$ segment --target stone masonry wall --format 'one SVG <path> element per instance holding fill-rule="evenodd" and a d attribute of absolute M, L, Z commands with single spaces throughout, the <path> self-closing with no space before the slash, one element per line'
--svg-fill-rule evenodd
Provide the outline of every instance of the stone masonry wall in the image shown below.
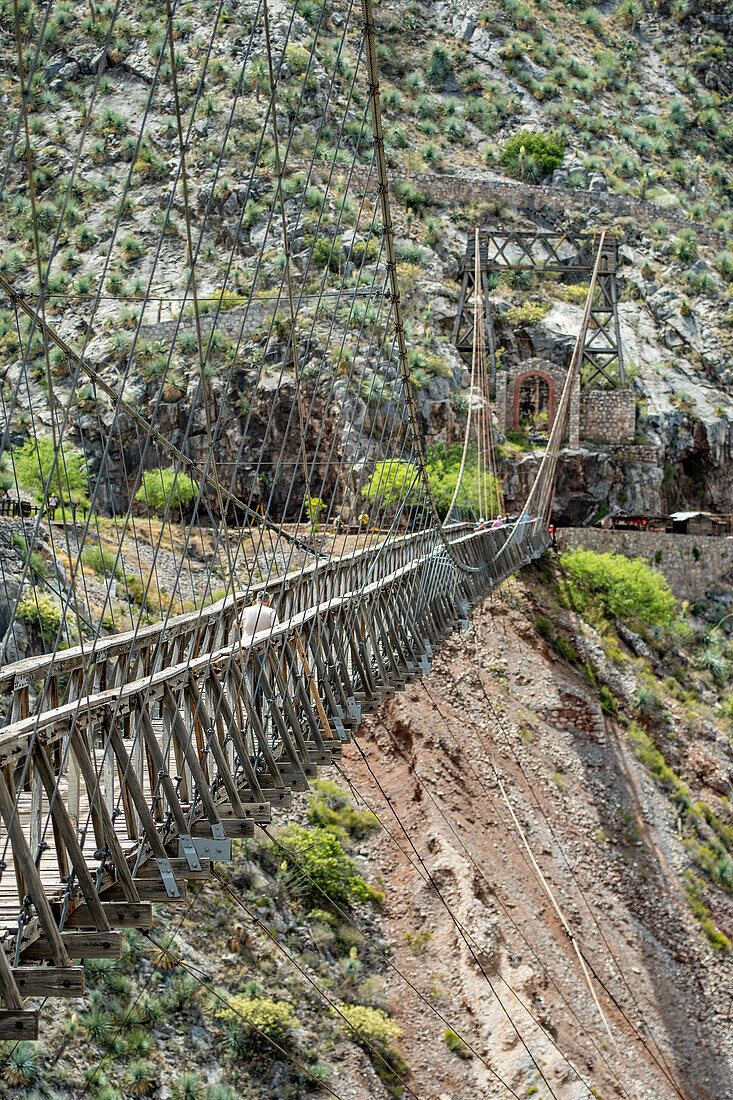
<path fill-rule="evenodd" d="M 580 414 L 579 418 L 581 439 L 612 443 L 633 443 L 635 438 L 636 420 L 636 401 L 633 389 L 620 389 L 615 391 L 596 390 L 582 391 L 580 395 Z"/>
<path fill-rule="evenodd" d="M 482 173 L 446 174 L 419 172 L 405 172 L 398 169 L 389 173 L 391 186 L 395 187 L 401 183 L 409 183 L 439 202 L 454 202 L 458 200 L 491 201 L 495 200 L 527 210 L 541 211 L 550 209 L 563 213 L 574 204 L 602 210 L 621 216 L 634 218 L 642 222 L 662 220 L 675 229 L 685 227 L 693 228 L 699 237 L 714 243 L 723 243 L 723 235 L 704 224 L 693 221 L 682 215 L 635 197 L 619 195 L 613 192 L 600 192 L 546 185 L 532 185 L 498 180 Z M 355 165 L 349 169 L 349 178 L 352 186 L 377 190 L 376 175 L 370 166 Z M 332 170 L 330 163 L 315 162 L 314 169 Z"/>
<path fill-rule="evenodd" d="M 622 554 L 630 558 L 641 558 L 666 577 L 675 595 L 681 599 L 695 599 L 704 596 L 706 592 L 717 587 L 728 578 L 733 579 L 733 538 L 713 536 L 707 537 L 639 531 L 616 531 L 597 528 L 562 528 L 557 531 L 557 543 L 562 549 L 579 547 L 601 553 L 608 552 Z"/>

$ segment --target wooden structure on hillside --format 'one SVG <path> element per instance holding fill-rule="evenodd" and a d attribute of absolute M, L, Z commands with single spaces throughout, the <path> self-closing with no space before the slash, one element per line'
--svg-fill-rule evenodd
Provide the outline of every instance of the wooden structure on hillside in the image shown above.
<path fill-rule="evenodd" d="M 680 511 L 670 514 L 666 530 L 671 533 L 698 535 L 705 537 L 711 536 L 728 536 L 733 534 L 733 515 L 720 515 L 699 511 Z"/>

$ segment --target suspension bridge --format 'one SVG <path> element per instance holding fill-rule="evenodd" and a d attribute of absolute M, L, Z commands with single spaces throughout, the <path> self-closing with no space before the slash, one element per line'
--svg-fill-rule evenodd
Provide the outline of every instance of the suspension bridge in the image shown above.
<path fill-rule="evenodd" d="M 52 6 L 31 21 L 15 10 L 17 114 L 0 181 L 4 239 L 8 248 L 25 223 L 28 269 L 5 263 L 0 279 L 11 334 L 1 396 L 3 469 L 9 497 L 20 503 L 35 493 L 37 515 L 8 525 L 0 578 L 10 609 L 0 671 L 0 692 L 9 703 L 0 743 L 0 1039 L 36 1038 L 40 1011 L 28 999 L 83 995 L 83 959 L 119 956 L 122 928 L 150 929 L 153 902 L 184 902 L 187 882 L 208 878 L 216 861 L 230 860 L 232 840 L 246 838 L 338 756 L 365 714 L 430 667 L 431 656 L 493 588 L 546 549 L 556 464 L 606 254 L 604 233 L 589 235 L 588 295 L 573 357 L 539 472 L 521 515 L 505 521 L 496 469 L 483 295 L 472 296 L 472 359 L 459 471 L 447 514 L 441 514 L 427 465 L 414 373 L 440 358 L 429 331 L 410 316 L 403 295 L 398 220 L 390 196 L 389 142 L 382 125 L 376 30 L 370 1 L 343 4 L 336 24 L 318 4 L 302 48 L 303 20 L 296 10 L 274 22 L 262 0 L 238 39 L 224 114 L 201 162 L 196 124 L 220 110 L 204 89 L 216 86 L 233 32 L 217 4 L 209 41 L 182 57 L 185 29 L 173 0 L 167 0 L 145 80 L 124 76 L 133 109 L 126 119 L 110 107 L 104 64 L 90 70 L 64 159 L 70 170 L 53 184 L 40 134 L 52 101 L 43 96 L 44 51 Z M 96 228 L 101 263 L 84 289 L 58 276 L 69 240 L 83 241 L 84 210 L 105 196 L 104 171 L 117 176 L 106 225 Z M 159 298 L 176 313 L 166 340 L 151 348 L 141 336 L 145 309 Z M 118 4 L 108 4 L 99 27 L 105 59 L 119 55 Z M 267 629 L 245 634 L 242 614 L 266 592 L 275 615 Z M 223 235 L 219 211 L 227 172 L 239 173 L 235 223 Z M 132 200 L 150 177 L 164 197 L 152 221 Z M 166 148 L 152 109 L 164 97 L 170 131 Z M 481 250 L 470 240 L 478 287 Z M 224 325 L 233 305 L 239 325 Z M 11 550 L 21 564 L 11 577 Z"/>

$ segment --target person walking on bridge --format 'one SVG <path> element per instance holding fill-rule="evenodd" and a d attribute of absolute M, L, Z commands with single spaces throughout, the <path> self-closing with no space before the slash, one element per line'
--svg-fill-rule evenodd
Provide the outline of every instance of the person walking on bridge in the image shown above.
<path fill-rule="evenodd" d="M 271 606 L 271 594 L 266 591 L 262 591 L 257 594 L 255 603 L 243 608 L 239 623 L 243 645 L 250 645 L 255 634 L 268 630 L 272 630 L 278 623 L 278 617 L 275 611 Z"/>
<path fill-rule="evenodd" d="M 238 624 L 242 646 L 250 646 L 256 634 L 271 630 L 278 624 L 278 617 L 275 611 L 271 606 L 271 594 L 266 591 L 261 591 L 256 595 L 255 603 L 243 608 Z M 255 707 L 261 722 L 265 721 L 263 704 L 264 694 L 261 682 L 261 672 L 250 671 L 249 666 L 245 662 L 244 671 L 245 682 L 249 684 L 249 675 L 252 674 L 254 678 L 253 690 Z M 265 655 L 263 651 L 256 655 L 261 670 L 264 665 Z"/>

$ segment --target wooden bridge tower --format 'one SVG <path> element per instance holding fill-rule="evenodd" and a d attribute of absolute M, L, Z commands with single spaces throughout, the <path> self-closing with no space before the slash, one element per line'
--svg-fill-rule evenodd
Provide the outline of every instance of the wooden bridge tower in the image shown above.
<path fill-rule="evenodd" d="M 496 341 L 491 292 L 499 275 L 506 272 L 535 274 L 547 272 L 566 277 L 575 282 L 590 281 L 599 242 L 598 235 L 585 236 L 570 231 L 518 230 L 508 231 L 483 228 L 479 234 L 481 285 L 483 295 L 487 345 L 490 357 L 492 390 L 496 380 Z M 580 375 L 584 385 L 589 386 L 599 375 L 615 386 L 625 384 L 625 378 L 618 312 L 617 261 L 617 240 L 607 235 L 602 252 L 600 270 L 580 365 Z M 463 264 L 461 293 L 451 341 L 470 364 L 473 345 L 473 318 L 475 286 L 475 236 L 470 233 Z M 618 378 L 611 371 L 616 363 L 618 370 Z"/>

